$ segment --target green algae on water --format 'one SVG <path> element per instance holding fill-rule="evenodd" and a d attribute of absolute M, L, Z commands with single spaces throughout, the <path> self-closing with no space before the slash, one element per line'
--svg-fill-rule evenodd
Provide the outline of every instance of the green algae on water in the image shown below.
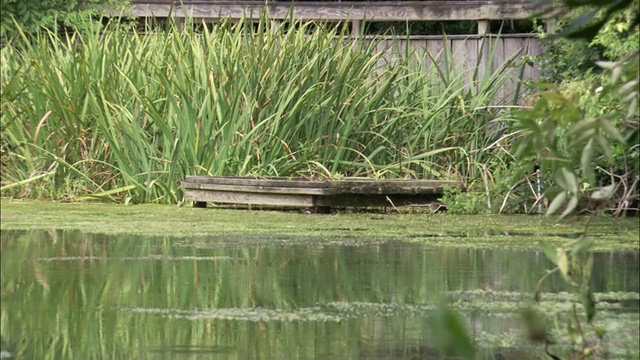
<path fill-rule="evenodd" d="M 1 230 L 78 230 L 83 232 L 116 235 L 172 236 L 178 238 L 196 237 L 242 239 L 249 241 L 287 244 L 298 243 L 329 244 L 348 244 L 352 245 L 393 242 L 410 242 L 433 246 L 520 249 L 538 249 L 541 241 L 560 244 L 570 239 L 580 237 L 588 223 L 588 234 L 596 239 L 595 250 L 627 250 L 640 248 L 640 231 L 637 218 L 614 218 L 606 216 L 577 216 L 561 222 L 542 216 L 512 215 L 466 215 L 391 213 L 387 214 L 355 213 L 309 214 L 299 211 L 273 211 L 212 208 L 206 209 L 149 204 L 128 206 L 116 204 L 94 203 L 61 203 L 2 199 Z"/>

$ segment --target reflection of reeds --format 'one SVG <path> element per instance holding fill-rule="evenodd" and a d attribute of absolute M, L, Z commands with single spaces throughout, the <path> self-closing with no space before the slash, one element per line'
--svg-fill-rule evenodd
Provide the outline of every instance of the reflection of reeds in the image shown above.
<path fill-rule="evenodd" d="M 2 49 L 2 78 L 9 80 L 2 88 L 3 131 L 3 181 L 6 193 L 54 198 L 85 195 L 141 202 L 177 202 L 181 198 L 178 183 L 186 175 L 302 175 L 306 176 L 441 177 L 474 175 L 485 154 L 480 149 L 487 145 L 489 123 L 496 119 L 487 106 L 496 101 L 498 88 L 510 77 L 504 66 L 491 74 L 490 63 L 482 70 L 479 63 L 464 67 L 454 64 L 452 49 L 445 47 L 442 56 L 399 49 L 399 43 L 379 52 L 377 40 L 350 40 L 344 31 L 319 26 L 278 27 L 263 18 L 255 29 L 244 24 L 221 24 L 195 32 L 188 27 L 149 31 L 143 34 L 113 28 L 61 38 L 51 33 Z M 393 61 L 383 61 L 384 52 L 401 54 Z"/>
<path fill-rule="evenodd" d="M 188 346 L 205 351 L 219 351 L 223 358 L 287 357 L 294 350 L 304 359 L 319 354 L 360 356 L 361 352 L 386 351 L 424 340 L 424 317 L 429 315 L 443 293 L 452 300 L 451 308 L 466 315 L 477 316 L 478 336 L 482 335 L 485 318 L 510 317 L 516 314 L 521 301 L 535 285 L 546 263 L 530 251 L 501 252 L 463 248 L 425 248 L 421 245 L 385 244 L 366 246 L 314 246 L 301 239 L 289 246 L 246 245 L 218 240 L 220 246 L 208 248 L 189 247 L 170 238 L 118 237 L 85 234 L 85 249 L 79 243 L 81 232 L 17 232 L 2 231 L 2 343 L 18 358 L 121 358 L 135 355 L 152 357 L 149 349 L 170 351 Z M 619 292 L 601 295 L 607 299 L 637 299 L 637 288 L 625 290 L 624 285 L 606 283 L 614 272 L 620 278 L 637 278 L 637 268 L 633 265 L 623 268 L 600 265 L 625 259 L 637 265 L 636 254 L 595 256 L 596 265 L 603 269 L 602 286 L 619 286 L 611 289 Z M 551 312 L 572 303 L 565 293 L 544 293 L 543 306 Z M 559 285 L 550 291 L 560 290 L 564 284 L 559 277 L 549 283 Z M 622 315 L 616 318 L 624 324 L 630 324 L 630 316 Z M 93 254 L 93 259 L 80 258 L 82 253 Z M 60 254 L 66 254 L 66 261 L 56 261 Z M 385 349 L 375 348 L 382 339 Z M 38 281 L 45 278 L 48 290 Z M 497 289 L 485 289 L 485 283 Z"/>

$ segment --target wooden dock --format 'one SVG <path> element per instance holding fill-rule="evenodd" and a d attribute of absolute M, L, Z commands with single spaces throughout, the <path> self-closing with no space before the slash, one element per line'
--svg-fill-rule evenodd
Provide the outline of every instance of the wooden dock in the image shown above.
<path fill-rule="evenodd" d="M 434 203 L 443 193 L 444 187 L 462 187 L 462 183 L 457 181 L 447 181 L 404 179 L 386 179 L 380 180 L 364 178 L 346 178 L 338 180 L 323 180 L 300 178 L 261 178 L 239 177 L 197 176 L 187 176 L 182 185 L 184 189 L 184 199 L 192 201 L 195 207 L 206 207 L 208 202 L 217 203 L 313 208 L 320 212 L 328 211 L 332 207 L 381 207 L 424 206 Z"/>

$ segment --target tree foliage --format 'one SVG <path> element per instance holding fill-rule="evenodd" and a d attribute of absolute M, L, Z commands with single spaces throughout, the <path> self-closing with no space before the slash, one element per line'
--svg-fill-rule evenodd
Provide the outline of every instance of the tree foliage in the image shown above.
<path fill-rule="evenodd" d="M 117 8 L 122 8 L 128 4 L 129 0 L 44 0 L 38 1 L 16 0 L 3 0 L 0 15 L 0 38 L 5 39 L 18 35 L 20 31 L 27 33 L 33 33 L 43 28 L 55 28 L 60 25 L 74 29 L 81 27 L 87 20 L 100 15 L 105 4 Z"/>
<path fill-rule="evenodd" d="M 618 214 L 637 199 L 639 170 L 638 107 L 638 0 L 618 0 L 614 1 L 588 0 L 579 2 L 568 1 L 564 3 L 569 12 L 557 34 L 549 36 L 553 42 L 547 64 L 556 64 L 553 75 L 558 76 L 554 84 L 544 84 L 545 88 L 532 108 L 519 113 L 517 125 L 523 136 L 514 144 L 516 156 L 526 162 L 537 163 L 552 180 L 553 186 L 545 193 L 550 200 L 547 213 L 552 214 L 561 211 L 563 217 L 572 213 L 583 199 L 595 202 L 604 202 L 613 197 L 618 202 Z M 571 57 L 567 55 L 577 48 L 581 49 Z M 564 62 L 555 61 L 562 58 Z M 580 54 L 589 56 L 574 56 Z"/>
<path fill-rule="evenodd" d="M 640 16 L 638 13 L 638 4 L 637 0 L 563 0 L 562 3 L 566 12 L 579 13 L 578 17 L 572 20 L 562 30 L 559 35 L 570 39 L 583 40 L 592 40 L 602 32 L 609 22 L 613 19 L 621 12 L 629 11 L 635 13 L 630 23 L 632 29 L 640 23 Z M 537 0 L 542 5 L 552 5 L 554 0 Z"/>

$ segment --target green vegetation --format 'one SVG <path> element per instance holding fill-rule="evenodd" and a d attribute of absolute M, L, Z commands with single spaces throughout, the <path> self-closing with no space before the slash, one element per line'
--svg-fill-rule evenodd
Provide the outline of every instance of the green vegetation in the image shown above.
<path fill-rule="evenodd" d="M 615 11 L 588 43 L 553 37 L 549 51 L 537 59 L 543 68 L 546 91 L 526 101 L 537 104 L 523 113 L 504 109 L 523 94 L 522 87 L 506 101 L 498 96 L 500 85 L 514 80 L 513 61 L 484 78 L 491 64 L 462 67 L 454 65 L 452 49 L 446 48 L 438 55 L 400 47 L 400 41 L 387 47 L 377 40 L 350 41 L 347 28 L 310 24 L 297 26 L 275 25 L 264 19 L 257 25 L 240 24 L 134 29 L 113 22 L 105 27 L 91 23 L 67 35 L 17 26 L 2 49 L 2 102 L 1 183 L 3 196 L 74 201 L 92 198 L 128 203 L 179 203 L 183 194 L 178 184 L 187 174 L 208 175 L 298 176 L 339 178 L 347 176 L 461 179 L 468 185 L 464 193 L 449 192 L 445 197 L 452 213 L 533 213 L 544 209 L 598 211 L 609 209 L 618 214 L 637 207 L 640 150 L 637 111 L 637 24 L 633 9 L 637 1 L 624 11 Z M 483 48 L 489 59 L 495 49 L 487 44 Z M 606 69 L 594 68 L 593 59 Z M 533 173 L 538 166 L 541 170 L 538 179 Z"/>
<path fill-rule="evenodd" d="M 613 2 L 603 2 L 595 0 L 581 3 L 565 2 L 570 11 L 560 35 L 573 41 L 556 40 L 551 49 L 552 58 L 557 56 L 557 50 L 587 50 L 577 39 L 590 42 L 589 46 L 601 46 L 603 55 L 609 60 L 596 63 L 606 72 L 594 75 L 591 68 L 581 75 L 579 70 L 585 63 L 570 64 L 561 62 L 556 68 L 563 68 L 560 88 L 553 88 L 542 93 L 531 110 L 519 113 L 518 124 L 524 136 L 515 143 L 517 157 L 539 163 L 543 171 L 554 178 L 555 184 L 545 195 L 553 199 L 546 210 L 548 215 L 561 212 L 560 219 L 575 212 L 582 197 L 597 202 L 618 201 L 618 207 L 614 214 L 621 214 L 633 201 L 638 202 L 638 183 L 640 179 L 638 109 L 640 86 L 639 71 L 638 26 L 640 22 L 637 0 L 624 0 Z M 594 318 L 603 311 L 593 291 L 593 278 L 602 270 L 594 265 L 592 228 L 588 228 L 583 236 L 557 247 L 545 244 L 542 250 L 554 266 L 540 280 L 534 296 L 535 303 L 523 315 L 530 339 L 543 345 L 548 357 L 558 360 L 558 347 L 568 346 L 567 358 L 610 358 L 606 323 L 598 323 Z M 557 315 L 553 322 L 539 311 L 541 285 L 554 273 L 559 273 L 574 297 L 572 307 L 564 312 L 564 319 L 560 322 Z M 583 87 L 591 83 L 601 86 L 591 93 L 589 85 L 585 90 L 575 91 L 576 85 Z M 558 332 L 566 332 L 567 336 L 558 336 Z M 591 189 L 597 183 L 599 188 Z"/>
<path fill-rule="evenodd" d="M 491 112 L 500 85 L 509 79 L 509 61 L 490 76 L 481 78 L 479 65 L 464 68 L 454 65 L 451 48 L 445 48 L 441 54 L 424 54 L 395 46 L 379 50 L 379 41 L 334 40 L 346 31 L 303 25 L 297 28 L 273 27 L 264 18 L 255 28 L 238 24 L 220 24 L 196 33 L 191 27 L 156 29 L 141 33 L 116 27 L 98 28 L 65 38 L 46 32 L 2 48 L 3 195 L 8 196 L 73 200 L 90 194 L 127 202 L 177 203 L 181 198 L 179 182 L 186 174 L 333 177 L 339 176 L 456 178 L 477 177 L 482 164 L 501 154 L 499 149 L 486 150 L 504 118 Z"/>
<path fill-rule="evenodd" d="M 106 4 L 116 9 L 124 9 L 128 4 L 129 0 L 56 0 L 36 1 L 14 0 L 3 0 L 0 15 L 0 42 L 4 42 L 23 33 L 31 34 L 39 32 L 44 27 L 52 30 L 63 29 L 71 31 L 81 30 L 92 26 L 91 21 L 101 14 L 103 5 Z"/>
<path fill-rule="evenodd" d="M 602 203 L 613 197 L 618 204 L 616 214 L 622 213 L 625 208 L 637 207 L 640 173 L 640 138 L 638 112 L 638 92 L 640 85 L 638 75 L 638 43 L 640 36 L 638 29 L 638 0 L 624 0 L 612 5 L 595 1 L 568 7 L 573 10 L 562 19 L 559 32 L 562 37 L 545 34 L 543 38 L 548 39 L 549 51 L 539 57 L 544 74 L 542 79 L 548 82 L 532 108 L 517 115 L 519 121 L 516 126 L 524 134 L 515 145 L 515 155 L 521 160 L 540 164 L 544 177 L 551 178 L 546 196 L 553 200 L 549 206 L 549 214 L 561 210 L 565 215 L 576 209 L 580 201 L 587 199 L 594 203 Z"/>

